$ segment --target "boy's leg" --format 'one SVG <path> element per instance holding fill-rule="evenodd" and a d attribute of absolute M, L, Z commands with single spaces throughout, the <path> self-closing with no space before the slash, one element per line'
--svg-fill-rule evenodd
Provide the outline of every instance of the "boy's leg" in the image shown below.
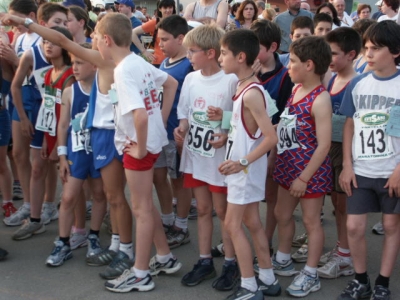
<path fill-rule="evenodd" d="M 361 214 L 357 215 L 353 214 L 348 214 L 347 219 L 347 225 L 348 239 L 350 250 L 352 254 L 354 269 L 355 269 L 356 275 L 366 273 L 367 269 L 367 252 L 365 234 L 366 227 L 367 221 L 367 214 Z"/>
<path fill-rule="evenodd" d="M 12 186 L 11 173 L 9 167 L 8 169 L 7 160 L 7 150 L 8 146 L 6 145 L 4 146 L 0 146 L 0 189 L 2 193 L 2 196 L 3 200 L 10 201 L 12 200 Z"/>
<path fill-rule="evenodd" d="M 55 204 L 56 192 L 57 188 L 58 178 L 57 162 L 52 161 L 48 161 L 48 169 L 45 181 L 45 190 L 44 201 L 42 206 L 41 217 L 41 221 L 46 225 L 53 221 L 58 219 L 58 213 L 57 208 Z"/>
<path fill-rule="evenodd" d="M 173 215 L 172 198 L 172 191 L 170 183 L 167 177 L 168 172 L 167 167 L 161 167 L 159 168 L 155 168 L 154 171 L 153 181 L 157 194 L 160 203 L 160 207 L 162 216 L 169 216 L 172 215 L 172 220 L 164 220 L 165 218 L 163 217 L 163 224 L 167 226 L 172 226 L 174 219 Z M 164 222 L 167 221 L 168 225 Z"/>
<path fill-rule="evenodd" d="M 267 237 L 270 249 L 273 249 L 272 245 L 272 241 L 276 226 L 277 226 L 277 222 L 274 211 L 277 201 L 278 191 L 279 185 L 274 181 L 272 177 L 267 176 L 266 183 L 265 199 L 267 204 L 266 222 L 266 226 L 265 230 L 266 236 Z M 270 253 L 274 250 L 270 251 Z"/>

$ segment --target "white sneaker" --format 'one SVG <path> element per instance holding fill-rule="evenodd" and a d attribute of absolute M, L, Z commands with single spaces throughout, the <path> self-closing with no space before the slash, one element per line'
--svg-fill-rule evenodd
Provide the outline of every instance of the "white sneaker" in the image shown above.
<path fill-rule="evenodd" d="M 75 250 L 75 249 L 87 246 L 87 234 L 82 234 L 75 232 L 71 234 L 70 239 L 70 246 L 71 250 Z"/>
<path fill-rule="evenodd" d="M 324 266 L 317 269 L 317 272 L 320 277 L 325 278 L 331 278 L 329 279 L 337 278 L 341 276 L 349 276 L 354 274 L 354 267 L 353 267 L 351 258 L 346 259 L 340 256 L 335 253 L 329 261 Z"/>
<path fill-rule="evenodd" d="M 384 230 L 382 222 L 379 222 L 375 224 L 372 229 L 372 232 L 377 235 L 384 235 Z"/>
<path fill-rule="evenodd" d="M 16 212 L 9 217 L 8 218 L 4 218 L 3 221 L 7 226 L 18 226 L 22 225 L 23 221 L 29 217 L 30 215 L 30 207 L 27 207 L 24 203 Z"/>
<path fill-rule="evenodd" d="M 295 262 L 299 263 L 306 262 L 308 257 L 308 244 L 306 243 L 307 244 L 303 244 L 296 252 L 291 255 L 291 257 Z"/>
<path fill-rule="evenodd" d="M 149 291 L 154 289 L 155 285 L 150 274 L 143 278 L 137 278 L 133 270 L 128 269 L 124 271 L 122 275 L 115 279 L 106 281 L 105 284 L 106 289 L 115 292 L 124 293 L 129 292 L 133 290 L 142 291 Z"/>
<path fill-rule="evenodd" d="M 44 203 L 42 207 L 41 219 L 42 223 L 46 225 L 48 224 L 52 221 L 57 220 L 59 216 L 57 208 L 55 204 L 53 203 Z"/>
<path fill-rule="evenodd" d="M 292 247 L 300 247 L 304 244 L 307 243 L 307 239 L 308 237 L 306 232 L 302 234 L 295 237 L 292 242 Z"/>
<path fill-rule="evenodd" d="M 312 275 L 303 269 L 300 273 L 300 274 L 296 276 L 290 285 L 286 290 L 287 293 L 292 296 L 297 297 L 306 297 L 309 293 L 318 291 L 321 287 L 320 282 L 318 275 L 319 274 L 313 275 Z"/>
<path fill-rule="evenodd" d="M 318 261 L 318 266 L 323 266 L 327 264 L 337 252 L 338 249 L 337 244 L 333 249 L 327 252 L 321 256 L 319 262 Z"/>

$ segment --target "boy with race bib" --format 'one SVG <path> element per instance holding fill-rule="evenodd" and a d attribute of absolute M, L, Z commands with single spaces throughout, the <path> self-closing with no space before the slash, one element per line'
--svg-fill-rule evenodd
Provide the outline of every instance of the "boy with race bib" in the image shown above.
<path fill-rule="evenodd" d="M 179 127 L 175 129 L 176 140 L 181 142 L 184 138 L 181 163 L 181 170 L 184 174 L 184 188 L 192 188 L 197 202 L 199 247 L 200 257 L 193 269 L 182 278 L 181 283 L 187 286 L 194 286 L 206 279 L 213 278 L 216 274 L 211 253 L 211 248 L 213 227 L 212 212 L 214 206 L 223 228 L 227 204 L 226 196 L 227 192 L 224 176 L 218 172 L 217 166 L 224 160 L 226 138 L 226 132 L 221 130 L 221 124 L 216 124 L 208 121 L 207 112 L 208 107 L 217 107 L 226 111 L 232 111 L 232 104 L 231 99 L 234 94 L 237 78 L 233 75 L 226 75 L 218 65 L 219 50 L 220 46 L 219 41 L 225 32 L 216 26 L 199 26 L 191 31 L 185 36 L 184 43 L 187 49 L 187 55 L 195 71 L 186 76 L 182 89 L 178 107 Z M 232 244 L 222 228 L 225 252 L 225 261 L 221 278 L 230 278 L 232 282 L 217 279 L 212 286 L 220 290 L 227 290 L 232 289 L 239 277 L 239 273 Z M 226 277 L 225 272 L 232 275 Z"/>
<path fill-rule="evenodd" d="M 344 125 L 343 142 L 343 170 L 339 179 L 341 187 L 347 195 L 347 225 L 349 246 L 352 254 L 355 273 L 355 279 L 350 282 L 337 299 L 359 299 L 368 297 L 372 294 L 370 280 L 367 274 L 367 247 L 365 237 L 365 232 L 367 224 L 367 213 L 374 212 L 382 212 L 385 235 L 383 245 L 381 266 L 375 285 L 371 299 L 390 300 L 389 279 L 395 265 L 400 243 L 400 200 L 400 129 L 399 125 L 400 99 L 400 72 L 396 67 L 400 62 L 400 26 L 392 21 L 384 21 L 370 26 L 364 35 L 365 55 L 372 72 L 363 74 L 352 80 L 347 88 L 339 112 L 347 117 Z"/>
<path fill-rule="evenodd" d="M 308 257 L 305 267 L 286 290 L 288 294 L 298 297 L 303 297 L 320 289 L 320 282 L 317 272 L 317 268 L 324 242 L 324 234 L 320 220 L 320 216 L 324 195 L 330 191 L 332 182 L 330 161 L 328 155 L 331 143 L 332 123 L 331 125 L 332 112 L 329 94 L 325 90 L 321 82 L 321 77 L 326 73 L 331 62 L 331 51 L 329 46 L 322 38 L 309 36 L 294 41 L 290 49 L 290 62 L 288 66 L 289 74 L 293 83 L 297 84 L 280 119 L 277 129 L 278 136 L 277 157 L 274 179 L 279 183 L 278 198 L 275 213 L 278 223 L 278 235 L 279 245 L 278 250 L 273 260 L 275 274 L 283 276 L 291 276 L 297 273 L 293 264 L 290 253 L 295 226 L 294 227 L 293 213 L 299 202 L 301 206 L 303 220 L 308 236 Z"/>

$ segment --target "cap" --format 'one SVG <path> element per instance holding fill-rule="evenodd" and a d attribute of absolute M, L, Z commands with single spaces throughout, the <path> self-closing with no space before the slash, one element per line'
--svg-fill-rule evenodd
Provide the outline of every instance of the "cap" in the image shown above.
<path fill-rule="evenodd" d="M 133 1 L 131 0 L 120 0 L 118 1 L 114 1 L 114 3 L 119 5 L 120 4 L 127 5 L 125 6 L 130 6 L 131 8 L 135 8 L 135 5 Z"/>
<path fill-rule="evenodd" d="M 379 7 L 382 6 L 383 0 L 379 0 L 374 4 Z"/>
<path fill-rule="evenodd" d="M 66 0 L 62 2 L 62 5 L 66 7 L 68 7 L 74 5 L 78 6 L 84 9 L 86 9 L 86 5 L 84 4 L 83 0 Z"/>

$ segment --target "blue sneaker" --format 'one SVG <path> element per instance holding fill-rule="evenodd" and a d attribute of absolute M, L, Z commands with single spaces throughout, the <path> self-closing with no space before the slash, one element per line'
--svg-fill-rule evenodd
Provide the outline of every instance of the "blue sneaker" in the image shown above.
<path fill-rule="evenodd" d="M 268 285 L 263 282 L 257 277 L 257 283 L 259 287 L 259 290 L 262 291 L 263 295 L 266 296 L 270 296 L 274 297 L 275 296 L 279 296 L 281 293 L 281 287 L 277 279 L 276 278 L 275 282 L 270 285 Z"/>
<path fill-rule="evenodd" d="M 292 296 L 297 297 L 304 297 L 311 293 L 311 292 L 315 292 L 319 290 L 321 288 L 320 281 L 318 275 L 319 274 L 313 275 L 303 269 L 300 273 L 300 274 L 295 277 L 291 284 L 286 290 L 287 293 Z"/>
<path fill-rule="evenodd" d="M 60 266 L 66 261 L 72 258 L 72 254 L 71 249 L 69 245 L 65 245 L 61 240 L 56 240 L 54 243 L 55 245 L 52 251 L 50 256 L 47 258 L 46 263 L 47 266 L 56 267 Z"/>
<path fill-rule="evenodd" d="M 298 274 L 299 272 L 295 270 L 295 268 L 292 260 L 291 259 L 282 264 L 280 263 L 276 260 L 276 256 L 274 256 L 272 260 L 272 264 L 274 269 L 274 273 L 278 275 L 288 277 Z"/>
<path fill-rule="evenodd" d="M 259 290 L 255 291 L 257 292 L 252 292 L 243 287 L 239 287 L 234 293 L 226 298 L 226 300 L 264 300 L 264 296 L 262 292 Z"/>
<path fill-rule="evenodd" d="M 118 251 L 117 255 L 113 257 L 113 259 L 109 266 L 104 270 L 104 272 L 98 274 L 104 279 L 111 280 L 116 278 L 123 274 L 125 270 L 127 270 L 131 269 L 134 264 L 134 260 L 130 260 L 128 256 L 128 255 L 121 251 Z"/>

